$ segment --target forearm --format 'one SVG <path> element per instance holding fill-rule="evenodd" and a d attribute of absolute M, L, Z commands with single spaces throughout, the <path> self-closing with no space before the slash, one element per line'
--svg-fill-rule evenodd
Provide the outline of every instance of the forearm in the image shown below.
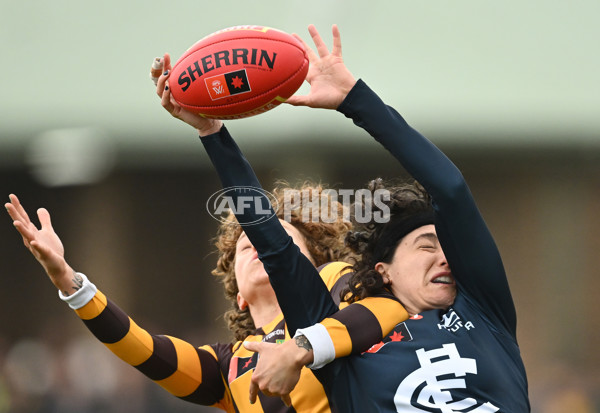
<path fill-rule="evenodd" d="M 243 155 L 224 125 L 218 132 L 201 138 L 202 143 L 218 175 L 224 189 L 232 189 L 226 194 L 231 197 L 233 204 L 237 206 L 241 197 L 248 197 L 246 189 L 253 188 L 251 200 L 254 204 L 236 210 L 236 218 L 260 256 L 281 248 L 287 242 L 289 237 L 275 217 L 275 213 L 272 208 L 269 199 L 265 196 L 259 181 L 250 164 Z M 251 225 L 259 221 L 260 225 Z"/>
<path fill-rule="evenodd" d="M 94 336 L 119 358 L 134 367 L 174 395 L 199 404 L 214 404 L 222 398 L 224 389 L 216 360 L 204 350 L 197 349 L 190 344 L 174 337 L 159 335 L 153 335 L 139 326 L 124 312 L 101 292 L 82 274 L 77 274 L 82 280 L 82 288 L 67 298 L 61 294 L 61 298 L 74 310 Z M 177 361 L 185 360 L 184 364 Z"/>
<path fill-rule="evenodd" d="M 319 368 L 335 359 L 351 355 L 359 354 L 379 343 L 400 323 L 408 319 L 409 315 L 400 302 L 392 296 L 379 296 L 375 297 L 369 297 L 353 303 L 317 324 L 297 331 L 296 336 L 302 335 L 306 337 L 312 350 L 311 368 Z"/>
<path fill-rule="evenodd" d="M 338 110 L 353 121 L 356 125 L 364 129 L 391 153 L 398 160 L 408 173 L 421 183 L 434 199 L 440 200 L 444 197 L 458 185 L 463 185 L 464 181 L 460 172 L 450 160 L 432 143 L 409 125 L 400 114 L 383 102 L 363 81 L 359 80 L 356 85 L 341 104 Z"/>
<path fill-rule="evenodd" d="M 292 335 L 296 328 L 312 325 L 338 309 L 313 264 L 303 255 L 277 219 L 268 199 L 264 194 L 255 173 L 224 126 L 219 132 L 202 138 L 202 142 L 212 162 L 224 188 L 232 188 L 228 193 L 232 198 L 233 205 L 239 205 L 238 199 L 246 194 L 244 188 L 256 189 L 254 200 L 257 204 L 236 210 L 236 217 L 255 249 L 268 274 Z"/>

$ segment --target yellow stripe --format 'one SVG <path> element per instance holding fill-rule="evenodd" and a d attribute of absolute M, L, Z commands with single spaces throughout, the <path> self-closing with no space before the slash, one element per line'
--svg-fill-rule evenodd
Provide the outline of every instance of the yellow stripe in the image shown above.
<path fill-rule="evenodd" d="M 155 381 L 161 386 L 174 395 L 180 397 L 186 396 L 194 392 L 202 382 L 202 370 L 199 357 L 196 349 L 190 344 L 182 340 L 173 337 L 165 336 L 173 342 L 177 355 L 178 364 L 177 369 L 171 376 L 166 379 Z"/>
<path fill-rule="evenodd" d="M 92 319 L 96 317 L 103 311 L 107 304 L 107 298 L 102 292 L 98 290 L 95 295 L 90 302 L 81 308 L 75 311 L 80 318 L 84 320 L 88 320 Z"/>
<path fill-rule="evenodd" d="M 327 318 L 320 323 L 326 328 L 333 343 L 335 351 L 336 358 L 343 357 L 351 354 L 352 348 L 352 341 L 348 332 L 346 326 L 337 320 L 332 318 Z"/>
<path fill-rule="evenodd" d="M 303 367 L 301 373 L 300 379 L 298 384 L 290 394 L 292 400 L 292 404 L 296 412 L 319 412 L 323 413 L 327 412 L 331 412 L 325 392 L 321 384 L 310 369 Z"/>
<path fill-rule="evenodd" d="M 250 370 L 245 373 L 234 380 L 229 386 L 233 395 L 237 408 L 239 412 L 250 413 L 264 413 L 264 411 L 258 396 L 255 404 L 250 404 L 248 394 L 253 370 Z"/>
<path fill-rule="evenodd" d="M 202 345 L 204 346 L 200 346 L 199 349 L 204 350 L 211 354 L 215 359 L 215 360 L 219 360 L 218 359 L 217 355 L 213 348 L 209 345 Z"/>
<path fill-rule="evenodd" d="M 377 318 L 381 328 L 382 334 L 382 338 L 392 331 L 393 328 L 399 323 L 408 319 L 409 315 L 402 305 L 397 301 L 392 299 L 380 297 L 368 297 L 361 300 L 356 303 L 365 307 Z"/>
<path fill-rule="evenodd" d="M 341 276 L 352 271 L 350 268 L 346 269 L 345 268 L 350 266 L 347 262 L 333 262 L 326 265 L 320 272 L 321 277 L 327 286 L 330 291 Z"/>
<path fill-rule="evenodd" d="M 153 341 L 151 336 L 148 332 L 141 328 L 130 318 L 130 328 L 128 333 L 119 341 L 115 343 L 105 345 L 110 351 L 129 364 L 133 366 L 137 366 L 147 360 L 153 354 Z"/>

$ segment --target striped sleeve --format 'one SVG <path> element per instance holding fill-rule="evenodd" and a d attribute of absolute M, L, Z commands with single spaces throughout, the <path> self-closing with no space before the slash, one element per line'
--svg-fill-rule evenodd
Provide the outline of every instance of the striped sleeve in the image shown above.
<path fill-rule="evenodd" d="M 314 361 L 310 368 L 319 368 L 336 358 L 342 357 L 363 352 L 382 340 L 397 324 L 406 320 L 410 316 L 398 300 L 391 296 L 380 296 L 368 297 L 345 307 L 320 323 L 308 328 L 298 330 L 295 335 L 304 334 L 312 344 L 314 353 Z M 346 277 L 350 271 L 347 264 L 343 267 L 338 263 L 333 263 L 321 269 L 322 276 L 328 287 L 331 274 L 323 274 L 326 270 L 343 271 Z M 338 280 L 344 279 L 337 276 Z"/>
<path fill-rule="evenodd" d="M 199 404 L 220 407 L 226 410 L 223 401 L 227 396 L 226 387 L 215 355 L 205 349 L 197 348 L 182 340 L 164 335 L 153 335 L 137 325 L 130 317 L 100 291 L 96 291 L 92 299 L 85 305 L 75 310 L 86 326 L 108 349 L 124 361 L 133 366 L 172 394 L 187 401 Z"/>

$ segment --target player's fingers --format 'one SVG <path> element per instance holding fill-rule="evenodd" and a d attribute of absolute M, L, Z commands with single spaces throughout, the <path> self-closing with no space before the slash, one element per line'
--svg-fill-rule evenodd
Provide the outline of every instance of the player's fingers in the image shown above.
<path fill-rule="evenodd" d="M 13 220 L 13 225 L 22 237 L 23 243 L 28 249 L 30 240 L 34 238 L 35 234 L 34 232 L 35 228 L 33 224 L 25 222 L 22 218 L 18 213 L 13 203 L 8 203 L 4 205 L 9 215 Z"/>
<path fill-rule="evenodd" d="M 311 24 L 308 29 L 317 50 L 318 54 L 321 58 L 325 57 L 329 55 L 329 51 L 327 47 L 322 39 L 315 26 Z"/>
<path fill-rule="evenodd" d="M 340 32 L 338 26 L 334 24 L 332 27 L 333 42 L 332 55 L 339 57 L 342 57 L 342 50 L 341 37 Z"/>
<path fill-rule="evenodd" d="M 172 69 L 171 64 L 171 60 L 170 55 L 169 53 L 165 53 L 163 57 L 163 70 L 168 70 L 170 71 Z"/>
<path fill-rule="evenodd" d="M 163 71 L 163 60 L 161 57 L 157 57 L 153 60 L 150 72 L 150 77 L 154 84 L 157 85 L 159 78 Z"/>
<path fill-rule="evenodd" d="M 293 36 L 303 44 L 305 48 L 309 62 L 311 64 L 317 61 L 318 57 L 311 47 L 298 35 L 294 33 Z"/>
<path fill-rule="evenodd" d="M 18 219 L 27 225 L 31 224 L 31 222 L 27 213 L 24 208 L 21 204 L 17 196 L 13 194 L 12 193 L 9 197 L 14 208 L 14 216 L 12 215 L 10 216 L 14 219 Z"/>
<path fill-rule="evenodd" d="M 162 59 L 162 72 L 158 79 L 157 84 L 157 96 L 162 97 L 166 85 L 169 78 L 171 69 L 172 69 L 170 55 L 167 53 L 165 53 Z"/>
<path fill-rule="evenodd" d="M 162 98 L 164 93 L 167 82 L 170 74 L 168 70 L 164 70 L 164 71 L 158 79 L 157 83 L 157 87 L 156 91 L 158 96 Z"/>
<path fill-rule="evenodd" d="M 257 396 L 259 389 L 258 384 L 253 381 L 250 382 L 249 393 L 249 400 L 250 404 L 254 404 L 256 402 Z"/>
<path fill-rule="evenodd" d="M 281 399 L 287 407 L 291 407 L 292 405 L 292 403 L 291 398 L 289 394 L 283 394 L 285 395 L 281 395 Z"/>
<path fill-rule="evenodd" d="M 171 101 L 171 96 L 169 88 L 167 83 L 164 87 L 164 89 L 161 96 L 161 103 L 164 108 L 170 113 L 172 114 L 175 108 L 172 102 Z"/>
<path fill-rule="evenodd" d="M 28 249 L 30 247 L 30 243 L 31 241 L 34 237 L 33 233 L 29 227 L 25 225 L 20 221 L 15 221 L 14 220 L 13 225 L 22 237 L 23 243 Z"/>
<path fill-rule="evenodd" d="M 7 212 L 12 220 L 15 221 L 19 219 L 19 217 L 13 204 L 11 203 L 6 203 L 5 206 L 5 210 L 6 208 Z"/>

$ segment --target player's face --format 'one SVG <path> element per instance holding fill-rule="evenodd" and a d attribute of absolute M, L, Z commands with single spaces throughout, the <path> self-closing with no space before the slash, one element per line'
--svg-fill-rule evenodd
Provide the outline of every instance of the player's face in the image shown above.
<path fill-rule="evenodd" d="M 263 302 L 270 302 L 275 298 L 275 294 L 271 286 L 262 262 L 258 258 L 257 252 L 243 231 L 237 242 L 234 269 L 239 292 L 246 302 L 250 305 L 259 305 Z M 294 242 L 300 249 L 302 253 L 314 263 L 306 245 L 304 238 L 300 232 L 292 225 L 286 221 L 280 220 L 281 223 L 286 231 L 292 238 Z"/>
<path fill-rule="evenodd" d="M 396 249 L 391 264 L 381 263 L 375 267 L 380 273 L 384 274 L 384 280 L 388 276 L 391 283 L 391 287 L 394 294 L 402 302 L 409 314 L 414 315 L 427 310 L 436 309 L 445 309 L 453 303 L 456 295 L 456 285 L 436 234 L 435 225 L 425 225 L 409 233 L 401 240 Z"/>

